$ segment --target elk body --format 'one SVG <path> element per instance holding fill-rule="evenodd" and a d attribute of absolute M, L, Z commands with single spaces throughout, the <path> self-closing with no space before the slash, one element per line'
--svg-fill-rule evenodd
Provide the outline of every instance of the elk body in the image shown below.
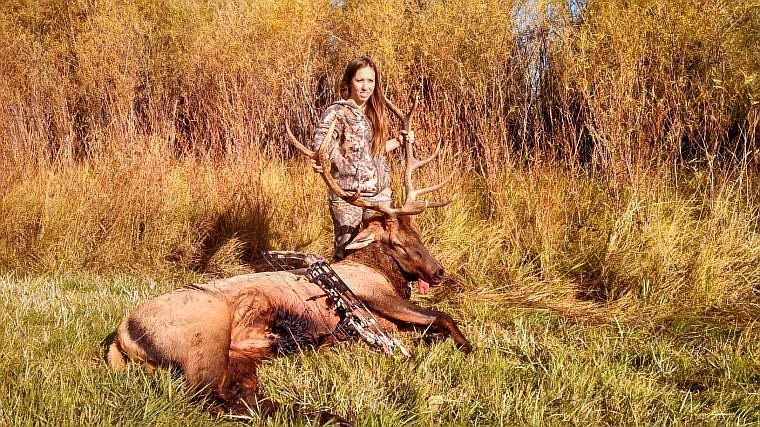
<path fill-rule="evenodd" d="M 341 319 L 321 288 L 307 280 L 304 269 L 247 274 L 205 284 L 187 286 L 147 301 L 123 319 L 105 357 L 110 368 L 116 370 L 123 368 L 128 361 L 139 362 L 150 368 L 176 368 L 185 374 L 188 386 L 203 391 L 221 411 L 243 412 L 250 408 L 272 409 L 272 404 L 261 396 L 257 384 L 257 367 L 264 359 L 294 352 L 310 346 L 328 345 L 347 338 L 336 332 Z M 443 279 L 443 270 L 423 244 L 418 230 L 413 225 L 411 216 L 424 210 L 426 204 L 415 201 L 415 197 L 434 188 L 415 191 L 411 186 L 410 171 L 421 165 L 410 154 L 411 148 L 407 143 L 407 200 L 401 208 L 367 203 L 356 195 L 347 194 L 337 187 L 326 171 L 322 175 L 331 189 L 350 203 L 373 210 L 376 214 L 365 217 L 360 232 L 348 246 L 346 259 L 331 265 L 333 269 L 375 315 L 383 326 L 390 331 L 416 326 L 420 326 L 449 335 L 463 352 L 469 352 L 472 347 L 448 314 L 418 306 L 409 301 L 410 293 L 409 282 L 416 280 L 435 285 Z M 330 165 L 325 160 L 325 142 L 318 153 L 309 152 L 287 130 L 290 140 L 323 165 Z M 443 205 L 429 202 L 427 207 Z"/>

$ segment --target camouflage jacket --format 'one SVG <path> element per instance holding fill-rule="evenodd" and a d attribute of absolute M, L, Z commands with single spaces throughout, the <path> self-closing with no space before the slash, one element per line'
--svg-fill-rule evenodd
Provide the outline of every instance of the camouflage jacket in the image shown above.
<path fill-rule="evenodd" d="M 347 191 L 354 191 L 359 190 L 366 195 L 374 195 L 389 187 L 390 181 L 390 170 L 382 154 L 372 157 L 372 149 L 373 127 L 369 119 L 364 113 L 354 102 L 341 100 L 329 106 L 324 112 L 321 117 L 312 142 L 312 148 L 316 150 L 327 136 L 327 131 L 332 121 L 336 120 L 328 151 L 331 163 L 331 174 L 341 188 Z"/>

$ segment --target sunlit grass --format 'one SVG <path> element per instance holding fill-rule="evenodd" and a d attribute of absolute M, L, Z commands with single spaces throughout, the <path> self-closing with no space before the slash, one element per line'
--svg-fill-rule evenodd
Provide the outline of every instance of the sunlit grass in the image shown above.
<path fill-rule="evenodd" d="M 313 420 L 307 413 L 326 410 L 353 418 L 359 425 L 403 425 L 624 424 L 750 424 L 758 421 L 760 404 L 758 384 L 760 335 L 755 324 L 741 326 L 724 323 L 710 324 L 688 315 L 633 325 L 617 322 L 582 324 L 548 311 L 538 311 L 467 297 L 440 304 L 457 318 L 476 349 L 470 356 L 459 353 L 450 341 L 429 345 L 422 344 L 413 333 L 401 337 L 415 353 L 411 359 L 384 356 L 359 342 L 266 362 L 260 372 L 265 394 L 284 405 L 280 413 L 264 421 L 266 425 L 311 425 Z M 148 376 L 138 368 L 117 374 L 108 373 L 102 361 L 102 340 L 110 333 L 120 317 L 140 301 L 177 285 L 176 280 L 157 283 L 150 279 L 106 278 L 88 275 L 59 278 L 23 278 L 5 274 L 0 281 L 3 334 L 0 420 L 9 425 L 40 423 L 61 425 L 102 424 L 217 424 L 226 420 L 214 420 L 185 392 L 181 379 L 164 372 Z M 308 415 L 290 412 L 293 405 Z M 258 424 L 260 417 L 254 413 L 250 419 Z"/>
<path fill-rule="evenodd" d="M 314 413 L 322 409 L 357 420 L 359 425 L 670 424 L 751 424 L 759 419 L 758 241 L 754 235 L 755 209 L 731 201 L 737 194 L 725 183 L 724 199 L 711 199 L 662 179 L 645 182 L 646 191 L 631 186 L 620 195 L 620 204 L 609 200 L 610 189 L 601 181 L 544 169 L 536 179 L 535 170 L 512 169 L 501 178 L 504 190 L 490 194 L 490 209 L 477 179 L 460 178 L 452 185 L 461 194 L 448 208 L 426 213 L 417 220 L 430 249 L 442 261 L 449 277 L 434 295 L 416 301 L 453 314 L 477 350 L 462 356 L 450 341 L 424 345 L 414 333 L 401 337 L 413 349 L 414 358 L 388 358 L 358 342 L 266 362 L 261 369 L 261 388 L 284 407 L 273 418 L 261 421 L 257 413 L 249 421 L 268 425 L 311 425 Z M 109 200 L 110 208 L 129 218 L 133 212 L 155 212 L 142 217 L 150 226 L 143 239 L 160 249 L 182 241 L 209 268 L 204 274 L 187 272 L 196 265 L 170 251 L 142 257 L 130 231 L 113 227 L 112 239 L 91 240 L 87 221 L 99 221 L 79 211 L 79 227 L 69 227 L 61 217 L 37 217 L 38 226 L 49 231 L 42 235 L 11 233 L 5 239 L 33 238 L 33 243 L 4 246 L 26 256 L 9 257 L 5 251 L 6 273 L 2 277 L 2 419 L 5 423 L 207 424 L 226 421 L 213 420 L 183 388 L 181 379 L 165 373 L 147 377 L 140 369 L 109 374 L 102 361 L 103 343 L 124 315 L 142 301 L 209 275 L 229 275 L 262 267 L 255 248 L 298 248 L 328 254 L 330 231 L 320 183 L 304 164 L 265 166 L 255 175 L 263 178 L 247 187 L 234 184 L 244 176 L 234 164 L 215 167 L 193 164 L 194 179 L 180 179 L 189 164 L 169 166 L 161 192 L 172 197 L 111 198 L 96 194 L 95 200 Z M 100 183 L 96 166 L 76 188 L 63 184 L 71 179 L 72 170 L 35 177 L 18 188 L 61 187 L 39 202 L 43 211 L 60 205 L 82 207 L 93 198 L 92 191 L 104 193 L 108 180 Z M 162 214 L 192 199 L 192 224 L 223 217 L 217 225 L 195 230 L 187 224 L 188 216 Z M 265 216 L 248 204 L 257 194 L 266 194 Z M 22 205 L 3 205 L 9 221 L 25 212 Z M 81 241 L 93 242 L 93 254 L 80 252 Z M 176 230 L 205 236 L 194 241 Z M 300 190 L 293 183 L 307 175 Z"/>

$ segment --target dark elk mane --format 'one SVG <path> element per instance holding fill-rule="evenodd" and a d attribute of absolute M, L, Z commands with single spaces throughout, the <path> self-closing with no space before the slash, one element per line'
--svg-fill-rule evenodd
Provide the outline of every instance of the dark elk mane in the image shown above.
<path fill-rule="evenodd" d="M 396 294 L 406 299 L 411 298 L 411 290 L 408 284 L 410 280 L 393 257 L 390 252 L 387 246 L 378 242 L 374 242 L 359 250 L 354 251 L 348 254 L 345 260 L 361 264 L 371 268 L 383 274 L 393 287 Z"/>

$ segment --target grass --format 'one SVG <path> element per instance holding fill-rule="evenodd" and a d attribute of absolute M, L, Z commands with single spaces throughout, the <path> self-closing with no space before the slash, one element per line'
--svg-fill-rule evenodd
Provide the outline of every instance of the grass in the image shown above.
<path fill-rule="evenodd" d="M 760 423 L 760 329 L 757 325 L 760 241 L 755 237 L 756 209 L 732 179 L 721 183 L 720 197 L 708 198 L 703 175 L 657 176 L 617 189 L 609 182 L 550 169 L 511 168 L 496 182 L 473 178 L 455 183 L 461 195 L 449 208 L 423 214 L 418 221 L 429 247 L 443 263 L 449 277 L 431 297 L 417 297 L 417 302 L 452 313 L 477 350 L 469 356 L 461 355 L 450 341 L 425 345 L 415 333 L 401 336 L 413 348 L 413 358 L 386 357 L 357 342 L 265 362 L 260 373 L 263 391 L 284 407 L 273 417 L 262 421 L 256 413 L 242 421 L 267 425 L 314 425 L 313 412 L 325 410 L 349 417 L 361 425 L 748 424 Z M 109 239 L 91 239 L 87 221 L 72 228 L 55 215 L 37 217 L 38 226 L 50 232 L 26 235 L 32 242 L 8 247 L 26 251 L 27 257 L 5 258 L 7 268 L 0 278 L 1 327 L 4 339 L 0 347 L 0 423 L 11 425 L 40 424 L 226 424 L 235 419 L 214 420 L 183 390 L 182 379 L 163 373 L 148 375 L 138 368 L 112 375 L 102 361 L 103 343 L 121 319 L 140 302 L 181 285 L 258 268 L 251 248 L 300 246 L 303 250 L 327 253 L 330 232 L 325 212 L 310 207 L 321 202 L 322 187 L 311 174 L 295 199 L 291 181 L 301 176 L 305 164 L 290 168 L 274 163 L 262 167 L 249 182 L 232 163 L 221 168 L 195 165 L 194 180 L 167 178 L 157 188 L 173 197 L 110 198 L 76 191 L 69 186 L 71 169 L 19 182 L 1 207 L 17 215 L 30 209 L 8 204 L 20 188 L 54 188 L 38 213 L 62 204 L 81 207 L 91 200 L 111 200 L 108 209 L 144 213 L 145 236 L 137 242 L 129 228 L 114 226 Z M 186 242 L 188 254 L 206 250 L 208 270 L 193 270 L 185 257 L 170 258 L 174 241 Z M 101 192 L 113 177 L 93 166 L 82 180 Z M 253 210 L 243 202 L 259 191 L 274 202 L 267 211 Z M 181 162 L 163 169 L 167 177 L 182 177 L 189 165 Z M 193 200 L 188 216 L 164 214 L 181 211 L 170 205 Z M 90 253 L 81 254 L 81 240 L 95 244 Z M 224 214 L 220 225 L 201 221 Z M 126 269 L 121 263 L 132 254 L 136 262 Z M 188 221 L 208 228 L 181 227 Z M 231 186 L 235 178 L 251 186 Z M 265 218 L 267 227 L 250 227 Z M 90 218 L 75 212 L 71 218 Z"/>
<path fill-rule="evenodd" d="M 432 345 L 422 344 L 413 333 L 401 338 L 413 347 L 413 358 L 385 357 L 359 342 L 265 362 L 260 374 L 264 393 L 285 406 L 281 412 L 263 422 L 255 414 L 249 421 L 271 425 L 313 425 L 311 417 L 290 413 L 291 405 L 348 415 L 360 425 L 438 425 L 679 424 L 748 425 L 760 422 L 760 329 L 754 324 L 706 323 L 704 319 L 684 316 L 628 324 L 619 322 L 585 323 L 545 310 L 526 309 L 468 295 L 455 301 L 424 301 L 454 314 L 475 346 L 475 352 L 465 357 L 449 341 Z M 88 275 L 61 277 L 21 277 L 6 273 L 0 279 L 3 334 L 0 397 L 0 420 L 7 425 L 51 424 L 60 425 L 176 425 L 222 425 L 233 420 L 213 420 L 184 390 L 181 379 L 164 372 L 149 376 L 134 368 L 118 374 L 109 373 L 102 361 L 102 343 L 122 316 L 138 302 L 182 283 L 180 278 L 155 281 L 147 277 L 103 277 Z"/>
<path fill-rule="evenodd" d="M 584 163 L 623 179 L 635 177 L 637 168 L 679 161 L 706 161 L 712 170 L 715 159 L 731 159 L 744 167 L 757 164 L 753 151 L 759 120 L 760 81 L 759 50 L 760 7 L 757 0 L 729 0 L 707 4 L 697 0 L 677 0 L 664 5 L 647 1 L 572 1 L 583 6 L 571 11 L 566 1 L 546 0 L 532 2 L 447 0 L 412 3 L 397 0 L 346 2 L 345 7 L 331 7 L 330 2 L 210 0 L 202 4 L 185 0 L 142 0 L 134 2 L 61 2 L 57 0 L 9 0 L 0 7 L 0 95 L 10 101 L 0 109 L 2 140 L 14 142 L 0 148 L 4 163 L 12 165 L 77 160 L 102 153 L 120 155 L 160 148 L 173 154 L 227 156 L 253 147 L 272 157 L 287 155 L 291 150 L 275 140 L 288 119 L 298 135 L 309 135 L 322 108 L 337 97 L 335 80 L 348 60 L 369 53 L 380 66 L 388 95 L 403 108 L 418 96 L 422 113 L 414 124 L 430 146 L 439 138 L 471 164 L 498 171 L 501 158 L 526 157 L 577 167 Z"/>

